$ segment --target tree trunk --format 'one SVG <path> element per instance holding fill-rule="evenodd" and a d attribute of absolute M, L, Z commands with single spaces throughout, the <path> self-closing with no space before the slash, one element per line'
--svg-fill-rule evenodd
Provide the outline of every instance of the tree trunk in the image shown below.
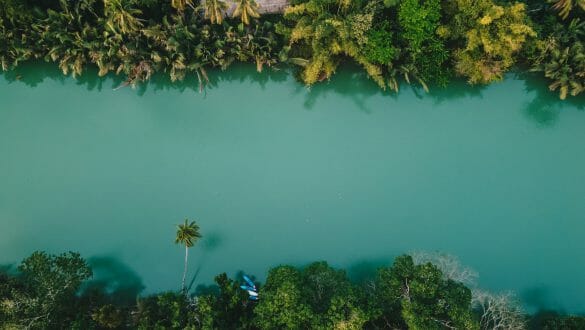
<path fill-rule="evenodd" d="M 185 246 L 185 253 L 184 266 L 184 270 L 182 280 L 182 292 L 185 293 L 185 284 L 187 268 L 188 258 L 188 248 L 189 247 Z"/>

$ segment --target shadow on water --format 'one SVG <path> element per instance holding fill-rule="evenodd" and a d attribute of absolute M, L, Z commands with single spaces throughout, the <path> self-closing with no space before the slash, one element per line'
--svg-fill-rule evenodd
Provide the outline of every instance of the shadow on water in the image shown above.
<path fill-rule="evenodd" d="M 489 86 L 483 85 L 471 85 L 465 80 L 461 78 L 452 78 L 447 87 L 431 86 L 429 93 L 423 95 L 423 97 L 428 97 L 433 100 L 435 104 L 441 104 L 445 102 L 452 102 L 452 101 L 464 98 L 474 98 L 483 99 L 482 92 Z"/>
<path fill-rule="evenodd" d="M 99 77 L 97 68 L 93 66 L 88 66 L 81 76 L 74 78 L 64 75 L 55 63 L 37 62 L 28 62 L 22 64 L 14 70 L 4 72 L 0 74 L 4 79 L 10 83 L 19 82 L 31 87 L 35 87 L 47 80 L 49 80 L 63 84 L 70 79 L 74 79 L 77 85 L 85 87 L 89 91 L 95 90 L 100 91 L 104 88 L 114 88 L 120 85 L 124 80 L 122 76 L 109 75 L 107 80 L 105 77 Z"/>
<path fill-rule="evenodd" d="M 217 248 L 221 246 L 223 242 L 223 239 L 220 233 L 216 232 L 211 232 L 213 233 L 206 234 L 203 238 L 201 244 L 201 249 L 206 252 L 209 253 L 209 252 L 213 252 L 218 249 Z"/>
<path fill-rule="evenodd" d="M 201 240 L 200 246 L 202 253 L 198 261 L 197 267 L 191 279 L 186 286 L 187 288 L 187 292 L 190 292 L 197 279 L 198 276 L 205 264 L 208 255 L 218 249 L 222 245 L 224 240 L 219 232 L 212 232 L 205 235 Z M 197 290 L 198 285 L 194 290 Z"/>
<path fill-rule="evenodd" d="M 227 70 L 223 71 L 216 69 L 210 71 L 212 88 L 219 87 L 224 82 L 237 82 L 244 83 L 242 82 L 257 84 L 262 90 L 266 90 L 266 85 L 270 82 L 282 82 L 287 80 L 291 74 L 292 68 L 287 66 L 269 67 L 265 67 L 261 73 L 256 71 L 255 66 L 248 64 L 240 64 L 231 65 Z"/>
<path fill-rule="evenodd" d="M 544 310 L 551 305 L 550 291 L 551 290 L 544 286 L 538 286 L 526 289 L 520 292 L 519 296 L 522 302 L 528 307 L 534 310 Z"/>
<path fill-rule="evenodd" d="M 83 291 L 86 292 L 97 291 L 109 296 L 115 301 L 127 304 L 132 304 L 145 287 L 142 280 L 136 272 L 115 258 L 108 256 L 98 256 L 87 259 L 87 263 L 91 266 L 94 275 L 92 280 L 88 281 L 84 286 Z"/>
<path fill-rule="evenodd" d="M 539 74 L 528 72 L 526 73 L 519 73 L 515 76 L 524 82 L 525 90 L 528 94 L 535 94 L 531 101 L 527 102 L 522 110 L 525 116 L 540 126 L 545 127 L 553 126 L 557 121 L 564 105 L 568 105 L 582 111 L 585 110 L 585 95 L 580 95 L 576 97 L 568 96 L 566 100 L 559 100 L 558 91 L 550 91 L 548 87 L 549 82 Z"/>
<path fill-rule="evenodd" d="M 270 68 L 266 68 L 262 73 L 258 73 L 253 65 L 245 64 L 234 64 L 224 71 L 217 69 L 208 69 L 207 74 L 210 80 L 208 84 L 205 84 L 205 88 L 200 92 L 199 84 L 196 74 L 191 74 L 187 75 L 184 80 L 172 82 L 168 74 L 164 73 L 155 74 L 148 82 L 138 84 L 134 87 L 129 87 L 135 89 L 138 95 L 143 95 L 147 90 L 158 91 L 163 91 L 176 90 L 180 92 L 188 92 L 204 97 L 215 89 L 219 87 L 224 83 L 235 82 L 247 83 L 251 85 L 259 85 L 263 91 L 269 82 L 276 82 L 286 80 L 288 74 L 286 69 Z"/>
<path fill-rule="evenodd" d="M 419 99 L 431 99 L 437 104 L 467 98 L 483 98 L 483 92 L 488 86 L 470 85 L 462 79 L 453 79 L 446 88 L 431 86 L 430 92 L 426 93 L 415 84 L 410 85 L 403 81 L 399 82 L 401 90 L 398 94 L 389 90 L 383 91 L 355 64 L 348 63 L 341 66 L 331 80 L 318 83 L 309 88 L 297 81 L 293 85 L 292 94 L 304 96 L 304 109 L 314 110 L 318 101 L 332 96 L 348 99 L 363 113 L 370 113 L 375 110 L 367 106 L 367 99 L 374 96 L 384 96 L 395 100 L 405 90 L 409 90 Z M 204 98 L 209 93 L 213 93 L 215 89 L 224 88 L 226 84 L 236 82 L 252 86 L 257 85 L 264 91 L 269 83 L 286 81 L 296 74 L 296 68 L 283 65 L 275 67 L 266 67 L 262 73 L 258 73 L 254 65 L 237 62 L 224 71 L 217 69 L 208 69 L 209 83 L 200 95 L 197 77 L 193 74 L 187 75 L 183 81 L 171 82 L 169 75 L 165 73 L 156 74 L 147 82 L 131 87 L 138 95 L 143 95 L 148 91 L 170 91 L 189 92 Z M 585 111 L 585 95 L 570 97 L 563 101 L 558 100 L 558 93 L 549 91 L 548 82 L 539 73 L 522 72 L 509 75 L 523 81 L 526 93 L 535 96 L 526 103 L 522 111 L 526 117 L 540 126 L 547 127 L 555 124 L 563 107 L 567 105 Z M 55 63 L 35 62 L 27 62 L 11 71 L 0 73 L 8 83 L 19 82 L 34 88 L 48 79 L 63 84 L 73 78 L 63 75 Z M 81 77 L 75 78 L 76 85 L 85 87 L 88 91 L 108 89 L 115 89 L 124 83 L 123 75 L 110 74 L 105 77 L 98 77 L 96 67 L 89 65 Z"/>
<path fill-rule="evenodd" d="M 360 284 L 373 280 L 376 276 L 377 272 L 379 268 L 391 265 L 393 258 L 380 258 L 376 259 L 371 259 L 361 260 L 350 265 L 346 268 L 348 277 L 352 282 Z"/>
<path fill-rule="evenodd" d="M 1 264 L 0 267 L 0 273 L 11 274 L 15 272 L 16 271 L 15 264 Z"/>
<path fill-rule="evenodd" d="M 192 294 L 195 296 L 210 295 L 219 295 L 220 291 L 219 285 L 215 284 L 211 284 L 207 285 L 203 284 L 200 284 L 195 287 Z"/>
<path fill-rule="evenodd" d="M 298 81 L 293 94 L 304 94 L 304 108 L 308 110 L 313 110 L 318 100 L 326 98 L 331 95 L 335 95 L 347 98 L 361 111 L 365 113 L 371 113 L 373 109 L 367 108 L 365 102 L 369 97 L 386 93 L 395 97 L 395 93 L 383 92 L 372 80 L 367 78 L 366 74 L 355 65 L 347 64 L 341 66 L 336 73 L 332 76 L 330 80 L 318 83 L 308 88 Z"/>
<path fill-rule="evenodd" d="M 20 82 L 30 87 L 35 87 L 47 80 L 54 81 L 63 84 L 70 79 L 74 79 L 77 85 L 85 87 L 89 91 L 95 90 L 100 91 L 105 88 L 110 89 L 115 89 L 123 85 L 125 80 L 124 76 L 111 73 L 104 77 L 99 77 L 97 67 L 90 65 L 85 69 L 82 75 L 75 78 L 63 74 L 56 64 L 43 62 L 26 62 L 13 70 L 0 73 L 8 83 Z M 247 64 L 234 64 L 224 71 L 217 69 L 208 69 L 209 82 L 201 95 L 205 95 L 225 82 L 231 82 L 236 81 L 257 84 L 264 90 L 268 82 L 277 82 L 286 80 L 290 72 L 289 67 L 265 68 L 262 73 L 258 73 L 253 65 Z M 163 72 L 154 74 L 148 82 L 140 83 L 135 86 L 124 87 L 134 89 L 139 96 L 150 90 L 156 91 L 175 90 L 182 92 L 188 91 L 199 95 L 199 86 L 196 74 L 187 75 L 184 80 L 172 82 L 168 74 Z"/>

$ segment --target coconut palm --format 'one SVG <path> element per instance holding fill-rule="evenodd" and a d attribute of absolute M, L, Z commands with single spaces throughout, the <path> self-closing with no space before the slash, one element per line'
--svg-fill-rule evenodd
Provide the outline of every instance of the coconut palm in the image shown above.
<path fill-rule="evenodd" d="M 585 35 L 585 22 L 582 22 L 578 19 L 573 19 L 567 26 L 563 25 L 559 27 L 558 31 L 544 40 L 537 42 L 537 54 L 532 60 L 533 64 L 532 71 L 536 71 L 543 72 L 546 78 L 551 80 L 549 87 L 550 90 L 558 90 L 560 98 L 565 99 L 568 95 L 575 96 L 581 93 L 585 92 L 585 43 L 581 42 L 582 35 Z"/>
<path fill-rule="evenodd" d="M 226 2 L 222 0 L 205 0 L 203 5 L 205 12 L 205 18 L 210 20 L 211 24 L 221 24 L 226 10 L 227 10 L 228 6 Z"/>
<path fill-rule="evenodd" d="M 184 11 L 187 5 L 188 5 L 193 8 L 193 4 L 192 0 L 171 0 L 171 6 L 180 12 Z"/>
<path fill-rule="evenodd" d="M 546 77 L 553 81 L 549 86 L 549 90 L 559 90 L 560 99 L 565 99 L 568 94 L 575 96 L 585 91 L 585 43 L 577 42 L 572 45 L 563 49 L 553 49 L 549 55 L 548 62 L 543 65 L 543 70 Z"/>
<path fill-rule="evenodd" d="M 235 9 L 231 17 L 240 17 L 243 24 L 248 25 L 250 22 L 250 17 L 256 18 L 260 17 L 258 10 L 258 5 L 255 0 L 237 0 Z"/>
<path fill-rule="evenodd" d="M 104 0 L 104 9 L 107 19 L 106 24 L 108 28 L 115 32 L 123 34 L 139 30 L 142 26 L 141 20 L 135 16 L 142 14 L 141 10 L 131 7 L 131 2 L 122 0 Z"/>
<path fill-rule="evenodd" d="M 176 244 L 181 244 L 185 246 L 185 250 L 184 269 L 182 280 L 182 291 L 185 292 L 185 281 L 187 269 L 188 257 L 188 249 L 196 243 L 198 239 L 202 237 L 199 231 L 199 227 L 194 220 L 190 222 L 186 218 L 183 224 L 177 225 L 177 231 L 175 241 Z"/>
<path fill-rule="evenodd" d="M 572 9 L 576 7 L 580 7 L 583 10 L 585 10 L 585 0 L 550 0 L 553 4 L 553 8 L 558 11 L 558 15 L 562 17 L 562 19 L 566 19 L 569 15 Z"/>

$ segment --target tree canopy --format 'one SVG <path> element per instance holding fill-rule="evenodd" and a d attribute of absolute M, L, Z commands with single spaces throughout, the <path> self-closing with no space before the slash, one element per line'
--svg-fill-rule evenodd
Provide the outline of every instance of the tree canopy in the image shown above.
<path fill-rule="evenodd" d="M 582 94 L 585 83 L 582 55 L 584 6 L 582 0 L 525 1 L 463 0 L 293 0 L 281 15 L 260 15 L 258 4 L 253 0 L 213 0 L 197 3 L 190 0 L 91 0 L 27 1 L 5 0 L 0 2 L 0 63 L 3 70 L 10 70 L 27 61 L 42 60 L 56 63 L 65 75 L 80 76 L 91 64 L 98 67 L 100 77 L 109 73 L 123 75 L 126 79 L 122 86 L 133 85 L 149 79 L 158 72 L 167 73 L 173 82 L 191 75 L 197 76 L 200 92 L 209 83 L 208 68 L 226 69 L 236 61 L 255 63 L 258 70 L 281 63 L 298 64 L 298 77 L 307 87 L 331 78 L 341 63 L 351 61 L 360 65 L 371 80 L 381 88 L 398 91 L 400 82 L 414 83 L 427 91 L 447 85 L 454 74 L 463 77 L 471 84 L 487 84 L 501 80 L 510 69 L 539 71 L 550 81 L 550 89 L 558 91 L 561 99 Z M 226 17 L 229 6 L 234 10 Z"/>
<path fill-rule="evenodd" d="M 583 318 L 552 314 L 530 316 L 523 313 L 508 295 L 493 294 L 477 289 L 471 289 L 453 278 L 465 278 L 460 267 L 448 268 L 455 263 L 442 263 L 437 258 L 415 259 L 408 255 L 398 256 L 391 265 L 383 266 L 370 278 L 362 282 L 351 282 L 344 270 L 333 268 L 325 262 L 315 262 L 303 267 L 283 265 L 270 269 L 265 284 L 257 283 L 259 301 L 250 300 L 246 291 L 239 287 L 243 282 L 239 276 L 231 280 L 225 273 L 215 276 L 215 285 L 198 287 L 194 294 L 186 295 L 182 292 L 163 292 L 128 300 L 119 300 L 114 292 L 86 284 L 93 271 L 78 253 L 52 255 L 42 252 L 35 252 L 18 266 L 15 272 L 0 272 L 0 324 L 8 328 L 43 328 L 170 329 L 380 329 L 388 328 L 409 329 L 491 329 L 498 327 L 509 329 L 524 329 L 527 318 L 535 328 L 552 329 L 559 327 L 571 329 L 583 323 Z"/>

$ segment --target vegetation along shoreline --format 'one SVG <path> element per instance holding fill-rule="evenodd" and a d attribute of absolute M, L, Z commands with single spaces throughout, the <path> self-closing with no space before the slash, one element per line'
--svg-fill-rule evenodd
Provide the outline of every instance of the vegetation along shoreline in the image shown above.
<path fill-rule="evenodd" d="M 188 288 L 145 296 L 138 296 L 143 287 L 116 286 L 115 279 L 107 281 L 92 278 L 93 272 L 90 264 L 77 253 L 70 252 L 56 255 L 36 251 L 13 269 L 0 269 L 0 329 L 407 329 L 584 329 L 585 317 L 562 315 L 552 311 L 541 311 L 533 315 L 523 313 L 511 293 L 492 293 L 476 288 L 473 282 L 475 274 L 461 265 L 452 256 L 430 253 L 416 253 L 396 257 L 391 265 L 381 267 L 370 277 L 358 282 L 350 281 L 345 270 L 333 268 L 323 261 L 300 267 L 281 265 L 270 269 L 265 283 L 256 282 L 258 299 L 251 300 L 241 285 L 246 283 L 241 275 L 231 279 L 224 273 L 215 276 L 215 285 L 200 285 L 192 291 Z"/>
<path fill-rule="evenodd" d="M 582 329 L 585 325 L 585 317 L 560 315 L 550 311 L 540 311 L 534 315 L 524 313 L 511 293 L 494 294 L 478 288 L 476 284 L 477 272 L 460 264 L 455 257 L 438 253 L 414 252 L 396 257 L 391 265 L 383 266 L 359 279 L 350 280 L 345 270 L 333 268 L 324 261 L 314 262 L 302 267 L 280 265 L 270 269 L 265 283 L 260 283 L 241 273 L 231 280 L 224 272 L 216 276 L 214 286 L 202 285 L 192 288 L 194 279 L 187 286 L 188 252 L 203 236 L 197 222 L 186 219 L 177 226 L 175 243 L 185 247 L 185 256 L 180 289 L 141 297 L 142 285 L 116 285 L 117 278 L 94 278 L 91 263 L 83 259 L 79 253 L 70 252 L 56 255 L 38 251 L 23 260 L 15 269 L 8 267 L 0 268 L 0 329 L 265 329 L 521 329 Z"/>
<path fill-rule="evenodd" d="M 156 71 L 168 74 L 172 81 L 182 80 L 188 75 L 197 76 L 200 90 L 209 82 L 208 68 L 226 69 L 234 62 L 255 62 L 258 72 L 282 62 L 298 65 L 297 77 L 308 86 L 330 78 L 342 60 L 356 62 L 381 89 L 397 91 L 402 82 L 415 84 L 426 90 L 445 86 L 455 77 L 462 77 L 472 84 L 487 84 L 500 80 L 513 65 L 523 70 L 540 72 L 549 82 L 549 87 L 563 99 L 582 93 L 585 87 L 584 12 L 585 4 L 582 0 L 526 1 L 520 2 L 485 0 L 381 0 L 367 1 L 309 0 L 291 1 L 281 14 L 260 14 L 274 9 L 263 9 L 253 0 L 222 1 L 212 0 L 200 3 L 189 0 L 59 0 L 5 0 L 0 3 L 0 61 L 3 70 L 12 70 L 23 62 L 40 59 L 56 63 L 64 74 L 76 77 L 83 74 L 88 65 L 96 65 L 100 77 L 110 72 L 124 76 L 126 86 L 148 80 Z M 259 2 L 268 6 L 273 2 Z"/>

